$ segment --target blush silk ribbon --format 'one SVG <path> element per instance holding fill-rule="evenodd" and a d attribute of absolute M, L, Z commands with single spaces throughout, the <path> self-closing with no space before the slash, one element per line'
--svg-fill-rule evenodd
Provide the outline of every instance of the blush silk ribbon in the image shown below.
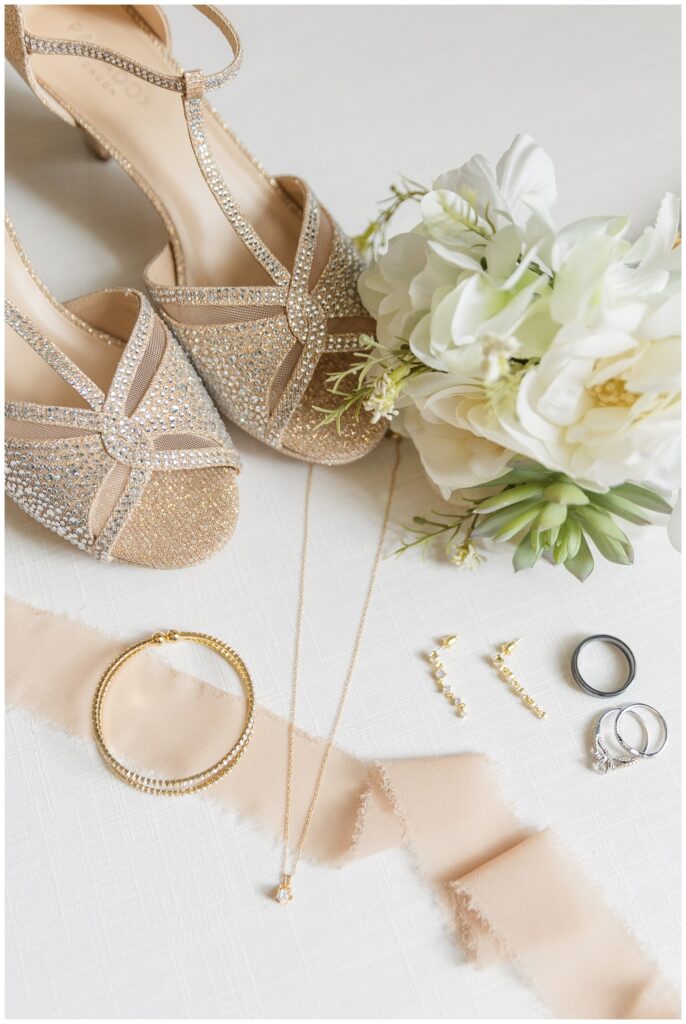
<path fill-rule="evenodd" d="M 404 844 L 418 869 L 431 884 L 454 923 L 457 937 L 477 967 L 509 960 L 555 1016 L 566 1018 L 672 1019 L 680 1016 L 678 996 L 549 829 L 533 833 L 522 828 L 502 795 L 495 768 L 486 757 L 476 754 L 366 762 L 333 748 L 304 854 L 312 860 L 338 866 Z M 107 698 L 103 714 L 105 733 L 122 761 L 142 771 L 154 769 L 168 777 L 190 774 L 224 756 L 227 736 L 237 736 L 243 724 L 244 701 L 171 667 L 153 652 L 145 652 L 126 664 Z M 6 607 L 6 692 L 9 705 L 25 709 L 78 737 L 92 740 L 91 703 L 100 674 L 125 648 L 122 642 L 62 616 L 8 600 Z M 258 705 L 252 739 L 238 767 L 208 790 L 207 797 L 253 820 L 275 835 L 282 835 L 284 794 L 280 780 L 285 779 L 287 721 Z M 294 749 L 299 781 L 293 795 L 292 829 L 300 834 L 325 741 L 297 730 Z"/>

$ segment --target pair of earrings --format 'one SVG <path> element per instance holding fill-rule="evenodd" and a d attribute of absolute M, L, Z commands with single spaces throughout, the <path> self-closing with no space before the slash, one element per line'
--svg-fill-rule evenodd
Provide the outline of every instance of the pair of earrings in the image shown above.
<path fill-rule="evenodd" d="M 501 645 L 497 653 L 492 657 L 492 662 L 497 671 L 501 674 L 512 690 L 522 701 L 527 708 L 538 718 L 546 718 L 547 714 L 538 704 L 517 679 L 512 671 L 506 663 L 506 658 L 510 656 L 520 640 L 516 640 Z M 441 650 L 446 650 L 452 647 L 459 638 L 455 635 L 447 635 L 440 640 L 438 648 L 431 650 L 428 655 L 439 692 L 443 694 L 451 705 L 455 707 L 457 715 L 461 718 L 465 717 L 467 710 L 466 704 L 461 697 L 456 696 L 446 682 L 447 674 L 441 658 Z"/>

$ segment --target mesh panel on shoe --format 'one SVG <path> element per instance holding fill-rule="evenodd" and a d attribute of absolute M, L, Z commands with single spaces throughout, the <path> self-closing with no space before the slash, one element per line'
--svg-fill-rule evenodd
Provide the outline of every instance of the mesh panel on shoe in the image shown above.
<path fill-rule="evenodd" d="M 128 393 L 125 410 L 125 416 L 131 416 L 144 397 L 151 382 L 162 360 L 166 346 L 166 334 L 163 324 L 155 317 L 150 341 L 138 365 Z"/>
<path fill-rule="evenodd" d="M 165 303 L 163 308 L 167 315 L 175 321 L 182 324 L 201 326 L 209 326 L 223 324 L 229 324 L 266 319 L 280 315 L 284 309 L 279 306 L 218 306 L 208 305 L 188 306 L 177 303 Z"/>
<path fill-rule="evenodd" d="M 363 333 L 374 334 L 377 325 L 372 317 L 334 317 L 327 320 L 326 328 L 329 335 L 339 336 L 344 335 L 358 335 Z"/>
<path fill-rule="evenodd" d="M 270 413 L 274 410 L 286 387 L 298 362 L 303 349 L 302 345 L 297 341 L 289 351 L 272 378 L 269 389 L 268 402 L 268 406 Z"/>
<path fill-rule="evenodd" d="M 37 441 L 48 441 L 88 435 L 97 432 L 85 428 L 71 427 L 62 425 L 43 423 L 36 423 L 26 420 L 5 419 L 5 437 L 15 439 Z"/>
<path fill-rule="evenodd" d="M 106 525 L 112 513 L 122 496 L 128 483 L 131 469 L 117 462 L 105 478 L 94 498 L 89 514 L 89 527 L 96 538 Z"/>
<path fill-rule="evenodd" d="M 155 438 L 153 443 L 156 450 L 175 450 L 202 449 L 220 447 L 219 442 L 196 434 L 186 433 L 177 433 L 169 435 L 161 435 Z"/>

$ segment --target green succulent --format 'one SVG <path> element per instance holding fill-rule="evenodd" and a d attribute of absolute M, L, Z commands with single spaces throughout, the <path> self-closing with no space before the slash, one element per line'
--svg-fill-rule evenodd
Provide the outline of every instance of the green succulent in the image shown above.
<path fill-rule="evenodd" d="M 627 536 L 615 521 L 614 516 L 636 524 L 650 524 L 646 511 L 668 514 L 672 508 L 663 498 L 648 488 L 626 483 L 601 493 L 579 485 L 563 474 L 536 467 L 515 468 L 485 486 L 502 488 L 497 494 L 475 502 L 469 512 L 474 516 L 471 538 L 490 538 L 497 542 L 518 540 L 512 561 L 516 571 L 533 567 L 543 553 L 549 553 L 556 564 L 562 564 L 582 582 L 588 577 L 595 565 L 589 539 L 603 557 L 617 564 L 632 564 L 633 548 Z M 474 489 L 463 493 L 468 497 L 474 493 Z"/>

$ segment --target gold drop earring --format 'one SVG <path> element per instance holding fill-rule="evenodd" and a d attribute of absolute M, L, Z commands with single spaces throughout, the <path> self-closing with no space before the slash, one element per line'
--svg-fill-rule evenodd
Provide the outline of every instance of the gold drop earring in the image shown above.
<path fill-rule="evenodd" d="M 438 690 L 444 695 L 450 704 L 454 706 L 458 717 L 463 718 L 467 710 L 466 705 L 461 698 L 455 695 L 445 681 L 447 673 L 441 659 L 441 649 L 447 650 L 453 646 L 459 638 L 455 635 L 451 635 L 441 638 L 438 648 L 430 651 L 428 657 L 432 667 L 434 676 Z"/>
<path fill-rule="evenodd" d="M 547 717 L 547 713 L 540 707 L 517 679 L 512 671 L 505 663 L 505 659 L 512 654 L 515 647 L 520 643 L 519 639 L 501 645 L 498 653 L 492 658 L 492 662 L 496 669 L 504 678 L 512 690 L 532 712 L 537 717 L 542 719 Z"/>

